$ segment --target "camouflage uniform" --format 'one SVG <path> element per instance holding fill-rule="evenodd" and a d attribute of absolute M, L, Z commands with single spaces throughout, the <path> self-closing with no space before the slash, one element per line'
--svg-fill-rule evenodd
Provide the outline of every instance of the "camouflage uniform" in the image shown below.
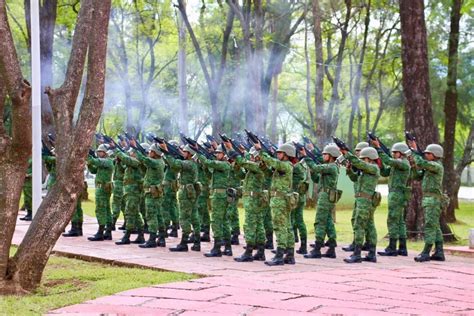
<path fill-rule="evenodd" d="M 54 156 L 43 156 L 43 160 L 45 163 L 46 168 L 49 174 L 49 177 L 47 183 L 47 190 L 49 191 L 56 182 L 56 157 Z"/>
<path fill-rule="evenodd" d="M 180 216 L 177 201 L 178 182 L 177 177 L 177 173 L 168 166 L 165 169 L 165 174 L 163 183 L 164 193 L 163 208 L 162 208 L 165 226 L 167 226 L 172 222 L 172 231 L 170 234 L 171 237 L 177 237 L 177 231 L 179 224 L 179 218 Z"/>
<path fill-rule="evenodd" d="M 207 168 L 203 164 L 199 162 L 198 165 L 198 181 L 201 183 L 202 187 L 200 195 L 199 194 L 197 205 L 200 217 L 201 227 L 203 231 L 203 236 L 202 241 L 209 241 L 210 225 L 209 199 L 210 187 L 209 189 L 211 174 Z"/>
<path fill-rule="evenodd" d="M 306 194 L 308 190 L 308 172 L 307 165 L 303 161 L 299 161 L 294 165 L 293 172 L 293 191 L 299 193 L 299 199 L 298 204 L 295 209 L 291 213 L 291 219 L 292 227 L 294 234 L 295 238 L 295 242 L 297 242 L 298 237 L 298 230 L 300 236 L 301 242 L 301 246 L 297 253 L 304 254 L 307 252 L 307 231 L 303 216 L 306 199 Z"/>
<path fill-rule="evenodd" d="M 24 202 L 24 206 L 27 213 L 24 217 L 20 218 L 20 220 L 32 221 L 32 158 L 28 158 L 28 168 L 26 173 L 25 178 L 24 184 L 22 189 L 23 193 Z"/>
<path fill-rule="evenodd" d="M 269 197 L 263 202 L 262 207 L 263 217 L 266 240 L 265 249 L 274 249 L 273 242 L 273 223 L 271 210 L 270 205 L 270 199 Z M 270 192 L 272 183 L 272 177 L 273 173 L 272 169 L 268 167 L 264 162 L 260 166 L 265 175 L 264 179 L 263 188 L 266 192 Z"/>
<path fill-rule="evenodd" d="M 234 163 L 229 173 L 228 186 L 237 190 L 237 196 L 231 200 L 228 204 L 227 214 L 229 228 L 231 232 L 231 245 L 239 245 L 240 225 L 238 207 L 239 197 L 242 193 L 241 181 L 245 176 L 241 168 Z"/>
<path fill-rule="evenodd" d="M 92 174 L 96 174 L 95 180 L 95 184 L 96 190 L 95 189 L 96 216 L 99 226 L 104 226 L 111 223 L 110 197 L 112 190 L 112 184 L 111 180 L 112 178 L 113 168 L 114 168 L 112 159 L 108 158 L 94 158 L 89 155 L 87 162 L 89 170 Z"/>
<path fill-rule="evenodd" d="M 123 181 L 125 168 L 121 162 L 121 160 L 117 157 L 114 161 L 113 183 L 114 183 L 112 195 L 112 209 L 113 227 L 120 215 L 121 210 L 123 212 L 125 208 L 125 200 L 123 196 Z"/>

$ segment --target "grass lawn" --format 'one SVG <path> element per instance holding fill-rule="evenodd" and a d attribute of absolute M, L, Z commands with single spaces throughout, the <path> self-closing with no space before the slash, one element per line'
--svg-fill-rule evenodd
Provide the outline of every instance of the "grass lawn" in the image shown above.
<path fill-rule="evenodd" d="M 43 314 L 50 310 L 69 305 L 76 304 L 99 297 L 109 295 L 130 289 L 165 283 L 189 280 L 197 277 L 196 275 L 171 272 L 164 272 L 147 269 L 115 267 L 110 265 L 89 262 L 52 255 L 49 260 L 45 270 L 41 286 L 33 295 L 17 296 L 0 296 L 0 315 L 34 315 Z"/>

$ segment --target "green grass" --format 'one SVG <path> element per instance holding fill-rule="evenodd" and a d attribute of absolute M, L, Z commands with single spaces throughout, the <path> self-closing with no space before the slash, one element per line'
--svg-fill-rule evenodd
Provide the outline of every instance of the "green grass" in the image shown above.
<path fill-rule="evenodd" d="M 197 278 L 197 275 L 171 272 L 164 272 L 147 269 L 115 267 L 110 265 L 89 262 L 52 255 L 49 260 L 45 270 L 42 283 L 39 289 L 30 295 L 20 296 L 0 296 L 0 315 L 34 315 L 43 314 L 50 310 L 69 305 L 76 304 L 99 297 L 109 295 L 130 289 L 171 282 L 183 281 Z"/>

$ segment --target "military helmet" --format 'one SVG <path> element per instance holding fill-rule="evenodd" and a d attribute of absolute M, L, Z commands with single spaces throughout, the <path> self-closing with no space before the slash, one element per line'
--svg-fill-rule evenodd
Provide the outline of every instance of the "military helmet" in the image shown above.
<path fill-rule="evenodd" d="M 179 142 L 175 140 L 170 140 L 169 143 L 170 144 L 174 146 L 179 146 Z"/>
<path fill-rule="evenodd" d="M 97 152 L 101 151 L 107 154 L 108 149 L 109 149 L 107 145 L 103 144 L 101 144 L 101 146 L 100 144 L 96 150 L 96 152 Z"/>
<path fill-rule="evenodd" d="M 135 151 L 131 146 L 127 151 L 129 154 L 134 153 L 135 153 Z"/>
<path fill-rule="evenodd" d="M 369 147 L 369 146 L 368 142 L 360 142 L 356 145 L 355 150 L 355 151 L 359 151 L 365 148 Z"/>
<path fill-rule="evenodd" d="M 408 146 L 403 142 L 399 142 L 392 145 L 391 152 L 399 152 L 403 154 L 405 154 L 405 152 L 409 150 Z"/>
<path fill-rule="evenodd" d="M 360 153 L 359 158 L 368 158 L 372 160 L 375 160 L 379 158 L 379 157 L 378 153 L 376 149 L 372 147 L 365 147 L 367 148 L 363 148 Z"/>
<path fill-rule="evenodd" d="M 163 154 L 161 150 L 157 144 L 155 143 L 150 146 L 149 151 L 152 151 L 156 153 L 157 155 L 162 156 Z"/>
<path fill-rule="evenodd" d="M 193 155 L 196 153 L 190 146 L 189 144 L 186 144 L 182 150 L 186 152 L 188 152 Z"/>
<path fill-rule="evenodd" d="M 111 157 L 115 155 L 115 154 L 114 150 L 108 150 L 107 153 L 108 156 Z"/>
<path fill-rule="evenodd" d="M 225 151 L 223 145 L 224 144 L 220 144 L 220 146 L 219 144 L 215 151 L 215 153 L 225 153 Z"/>
<path fill-rule="evenodd" d="M 150 148 L 150 145 L 147 143 L 141 143 L 140 146 L 144 149 L 145 149 L 146 152 L 149 152 Z"/>
<path fill-rule="evenodd" d="M 438 144 L 429 144 L 424 151 L 424 153 L 432 153 L 435 157 L 439 158 L 443 158 L 444 154 L 444 151 L 442 147 Z"/>
<path fill-rule="evenodd" d="M 296 150 L 294 146 L 289 143 L 285 143 L 285 144 L 280 145 L 277 150 L 277 152 L 282 152 L 286 154 L 287 156 L 291 157 L 295 157 L 296 155 Z"/>
<path fill-rule="evenodd" d="M 251 155 L 255 157 L 259 156 L 259 152 L 255 147 L 251 147 L 249 152 L 250 154 Z"/>
<path fill-rule="evenodd" d="M 322 153 L 324 154 L 328 154 L 333 157 L 335 158 L 339 157 L 341 153 L 340 152 L 339 148 L 334 144 L 329 144 L 325 146 Z"/>

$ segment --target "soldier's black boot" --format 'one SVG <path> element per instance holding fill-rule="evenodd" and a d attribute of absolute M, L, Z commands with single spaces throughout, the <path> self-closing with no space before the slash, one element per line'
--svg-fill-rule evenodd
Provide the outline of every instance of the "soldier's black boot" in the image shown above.
<path fill-rule="evenodd" d="M 232 233 L 231 241 L 231 245 L 239 245 L 239 239 L 240 231 L 236 231 Z"/>
<path fill-rule="evenodd" d="M 273 238 L 273 233 L 269 234 L 267 234 L 266 237 L 265 249 L 274 249 Z"/>
<path fill-rule="evenodd" d="M 118 228 L 120 230 L 126 230 L 126 221 L 125 219 L 123 225 Z"/>
<path fill-rule="evenodd" d="M 398 255 L 404 256 L 408 256 L 406 240 L 406 238 L 400 238 L 399 240 L 399 244 Z"/>
<path fill-rule="evenodd" d="M 32 221 L 32 210 L 27 210 L 27 214 L 23 217 L 20 218 L 20 220 L 27 221 Z"/>
<path fill-rule="evenodd" d="M 113 217 L 112 222 L 111 229 L 112 231 L 116 231 L 116 226 L 117 218 Z"/>
<path fill-rule="evenodd" d="M 269 266 L 273 266 L 284 265 L 284 257 L 283 259 L 284 253 L 284 248 L 278 247 L 277 248 L 276 253 L 274 257 L 269 261 L 265 261 L 265 264 Z"/>
<path fill-rule="evenodd" d="M 335 259 L 336 258 L 336 254 L 335 249 L 337 244 L 335 240 L 331 239 L 329 239 L 327 243 L 328 244 L 328 248 L 325 254 L 322 254 L 322 257 Z"/>
<path fill-rule="evenodd" d="M 445 261 L 445 259 L 443 247 L 443 242 L 436 242 L 435 245 L 435 251 L 433 255 L 431 255 L 430 260 L 437 261 Z"/>
<path fill-rule="evenodd" d="M 359 245 L 355 245 L 354 247 L 354 251 L 352 255 L 348 258 L 344 259 L 344 262 L 349 263 L 360 263 L 362 262 L 361 255 L 361 246 Z"/>
<path fill-rule="evenodd" d="M 294 249 L 295 248 L 287 248 L 286 251 L 286 256 L 284 258 L 284 263 L 287 264 L 295 264 Z"/>
<path fill-rule="evenodd" d="M 239 257 L 234 258 L 235 261 L 240 262 L 251 262 L 254 260 L 252 254 L 254 248 L 253 245 L 247 244 L 246 247 L 245 252 Z"/>
<path fill-rule="evenodd" d="M 83 227 L 83 222 L 79 222 L 75 225 L 77 225 L 78 236 L 83 236 L 83 232 L 82 225 Z"/>
<path fill-rule="evenodd" d="M 107 225 L 105 231 L 104 236 L 104 240 L 112 240 L 112 225 L 108 224 L 110 225 Z"/>
<path fill-rule="evenodd" d="M 169 234 L 170 237 L 178 237 L 177 226 L 173 224 L 172 227 L 172 229 L 170 233 Z"/>
<path fill-rule="evenodd" d="M 225 243 L 223 255 L 230 256 L 234 255 L 233 254 L 232 251 L 231 242 L 230 240 L 225 240 Z"/>
<path fill-rule="evenodd" d="M 149 233 L 148 229 L 148 225 L 146 220 L 144 220 L 144 224 L 143 231 L 145 233 Z"/>
<path fill-rule="evenodd" d="M 296 243 L 300 242 L 299 241 L 298 234 L 298 230 L 295 226 L 293 229 L 294 233 L 295 244 Z"/>
<path fill-rule="evenodd" d="M 71 223 L 71 229 L 67 232 L 62 234 L 63 237 L 77 237 L 79 236 L 78 227 L 78 223 Z"/>
<path fill-rule="evenodd" d="M 342 250 L 348 252 L 353 252 L 355 247 L 355 245 L 353 241 L 351 244 L 346 247 L 342 247 Z"/>
<path fill-rule="evenodd" d="M 398 254 L 398 252 L 396 248 L 397 240 L 398 239 L 390 238 L 389 243 L 389 245 L 384 249 L 386 250 L 377 252 L 379 255 L 384 256 L 397 256 Z"/>
<path fill-rule="evenodd" d="M 305 236 L 301 236 L 301 242 L 300 247 L 296 252 L 299 254 L 307 254 L 307 237 Z"/>
<path fill-rule="evenodd" d="M 210 242 L 210 228 L 211 227 L 207 226 L 203 228 L 203 233 L 201 237 L 201 242 Z"/>
<path fill-rule="evenodd" d="M 170 248 L 168 249 L 172 252 L 186 252 L 188 251 L 188 247 L 187 242 L 188 236 L 185 234 L 183 234 L 180 242 L 176 247 Z"/>
<path fill-rule="evenodd" d="M 376 263 L 377 262 L 376 255 L 376 246 L 371 244 L 370 243 L 368 253 L 362 260 L 364 261 Z"/>
<path fill-rule="evenodd" d="M 149 239 L 145 242 L 147 243 L 141 244 L 138 246 L 141 248 L 155 248 L 157 247 L 156 238 L 157 237 L 156 233 L 150 233 L 149 235 Z"/>
<path fill-rule="evenodd" d="M 88 237 L 88 240 L 91 241 L 103 241 L 104 239 L 104 230 L 105 226 L 103 225 L 99 225 L 99 228 L 96 234 L 91 237 Z"/>
<path fill-rule="evenodd" d="M 187 243 L 189 244 L 193 244 L 195 241 L 194 233 L 190 233 L 189 237 L 188 235 L 188 239 Z"/>
<path fill-rule="evenodd" d="M 132 243 L 137 244 L 144 244 L 145 242 L 144 234 L 143 230 L 139 229 L 137 231 L 138 236 L 137 237 L 133 242 L 132 240 Z"/>
<path fill-rule="evenodd" d="M 368 251 L 370 247 L 370 244 L 366 241 L 363 245 L 361 249 L 363 251 Z"/>
<path fill-rule="evenodd" d="M 166 247 L 166 241 L 165 236 L 166 230 L 163 230 L 163 229 L 159 231 L 157 246 L 160 247 Z"/>
<path fill-rule="evenodd" d="M 220 257 L 222 256 L 221 247 L 221 243 L 220 241 L 215 239 L 214 241 L 214 245 L 212 249 L 211 249 L 209 253 L 205 253 L 204 256 L 207 257 Z"/>
<path fill-rule="evenodd" d="M 200 232 L 196 232 L 194 238 L 194 242 L 192 247 L 191 248 L 192 251 L 201 251 L 201 241 Z"/>
<path fill-rule="evenodd" d="M 120 240 L 114 243 L 117 245 L 123 245 L 132 243 L 130 241 L 130 232 L 127 230 L 126 230 L 121 240 Z"/>
<path fill-rule="evenodd" d="M 323 243 L 319 241 L 316 241 L 315 243 L 315 247 L 307 254 L 304 255 L 304 258 L 311 259 L 318 259 L 322 257 L 321 252 L 321 248 Z"/>
<path fill-rule="evenodd" d="M 417 256 L 413 259 L 417 262 L 423 262 L 430 261 L 430 253 L 432 246 L 432 244 L 425 244 L 423 251 Z"/>
<path fill-rule="evenodd" d="M 253 260 L 258 261 L 265 261 L 265 245 L 263 244 L 258 244 L 257 247 L 257 251 L 255 255 L 253 255 Z"/>

